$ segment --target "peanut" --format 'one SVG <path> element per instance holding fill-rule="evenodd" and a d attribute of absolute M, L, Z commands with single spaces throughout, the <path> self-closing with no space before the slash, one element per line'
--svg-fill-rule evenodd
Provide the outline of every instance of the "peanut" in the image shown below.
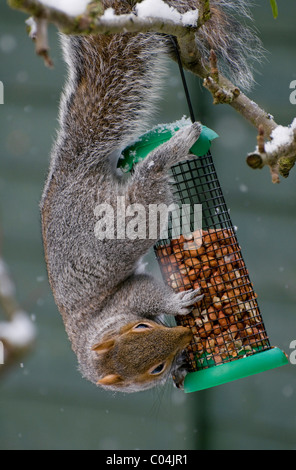
<path fill-rule="evenodd" d="M 190 281 L 194 281 L 196 280 L 198 276 L 198 272 L 195 272 L 197 271 L 193 269 L 188 272 L 188 276 L 190 280 Z"/>
<path fill-rule="evenodd" d="M 188 258 L 184 260 L 185 265 L 192 268 L 196 269 L 196 270 L 202 267 L 202 265 L 201 261 L 197 258 Z"/>

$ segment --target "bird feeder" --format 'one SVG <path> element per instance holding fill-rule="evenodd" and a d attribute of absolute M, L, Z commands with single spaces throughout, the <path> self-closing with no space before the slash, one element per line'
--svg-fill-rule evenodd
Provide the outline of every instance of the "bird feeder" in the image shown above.
<path fill-rule="evenodd" d="M 285 353 L 270 344 L 258 303 L 242 254 L 217 175 L 210 150 L 212 140 L 218 136 L 215 132 L 203 126 L 201 136 L 192 148 L 190 152 L 196 156 L 171 168 L 173 190 L 179 210 L 171 212 L 165 237 L 156 243 L 155 251 L 164 281 L 176 292 L 200 288 L 203 299 L 193 306 L 191 314 L 176 317 L 177 324 L 190 328 L 193 334 L 193 340 L 186 350 L 188 370 L 184 383 L 184 391 L 188 393 L 205 389 L 281 366 L 288 363 Z M 181 122 L 157 127 L 145 135 L 137 142 L 125 150 L 120 165 L 124 171 L 130 171 L 134 164 L 146 157 L 149 152 L 169 139 L 185 123 Z M 175 229 L 180 226 L 180 208 L 190 208 L 182 214 L 181 226 L 186 228 L 181 232 Z M 198 220 L 203 222 L 198 228 L 196 224 Z M 176 215 L 178 221 L 173 220 Z"/>

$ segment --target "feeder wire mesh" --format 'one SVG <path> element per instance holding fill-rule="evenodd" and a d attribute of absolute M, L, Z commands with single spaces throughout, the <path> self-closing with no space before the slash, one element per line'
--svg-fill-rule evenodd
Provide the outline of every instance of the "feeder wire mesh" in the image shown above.
<path fill-rule="evenodd" d="M 173 178 L 172 187 L 178 205 L 190 207 L 191 213 L 183 215 L 187 220 L 182 220 L 182 227 L 189 226 L 188 235 L 174 236 L 174 211 L 171 215 L 166 238 L 159 241 L 154 247 L 164 280 L 176 292 L 200 288 L 204 298 L 194 306 L 191 314 L 177 317 L 177 324 L 191 328 L 193 339 L 186 351 L 189 372 L 204 369 L 220 364 L 236 360 L 271 348 L 256 298 L 236 235 L 215 169 L 212 156 L 210 152 L 202 157 L 191 159 L 174 166 L 171 170 Z M 202 230 L 195 230 L 192 209 L 198 207 L 202 207 Z M 181 212 L 177 210 L 179 219 Z"/>

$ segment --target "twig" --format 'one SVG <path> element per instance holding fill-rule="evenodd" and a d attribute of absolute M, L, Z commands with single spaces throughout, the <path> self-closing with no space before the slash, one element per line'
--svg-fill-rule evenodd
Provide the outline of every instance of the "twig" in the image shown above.
<path fill-rule="evenodd" d="M 46 66 L 53 69 L 53 63 L 49 55 L 48 34 L 48 25 L 46 20 L 42 19 L 35 20 L 32 16 L 26 22 L 29 36 L 35 43 L 36 54 L 43 58 Z"/>
<path fill-rule="evenodd" d="M 49 55 L 48 36 L 47 20 L 39 19 L 37 21 L 36 47 L 36 51 L 37 55 L 43 57 L 45 64 L 47 67 L 51 68 L 53 67 L 53 63 Z"/>
<path fill-rule="evenodd" d="M 214 50 L 211 50 L 210 53 L 210 75 L 214 82 L 218 83 L 219 81 L 219 76 L 218 63 L 216 54 Z"/>

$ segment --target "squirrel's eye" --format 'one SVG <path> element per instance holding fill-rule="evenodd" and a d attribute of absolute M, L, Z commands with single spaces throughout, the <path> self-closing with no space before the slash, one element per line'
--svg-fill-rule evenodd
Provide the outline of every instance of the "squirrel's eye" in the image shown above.
<path fill-rule="evenodd" d="M 165 364 L 165 363 L 163 363 L 159 365 L 158 366 L 150 372 L 152 373 L 150 374 L 155 375 L 159 374 L 164 370 Z"/>
<path fill-rule="evenodd" d="M 142 329 L 146 329 L 151 328 L 151 325 L 144 323 L 140 323 L 136 325 L 136 327 L 135 325 L 133 329 L 138 329 L 136 330 Z"/>

